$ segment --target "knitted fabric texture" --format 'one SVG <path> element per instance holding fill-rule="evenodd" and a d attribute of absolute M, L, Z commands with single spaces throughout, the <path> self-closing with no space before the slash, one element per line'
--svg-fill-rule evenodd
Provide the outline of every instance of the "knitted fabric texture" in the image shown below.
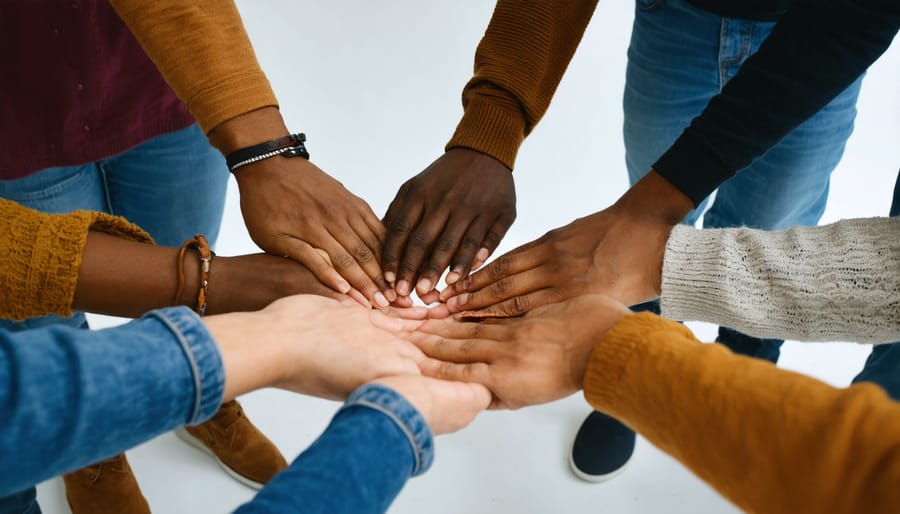
<path fill-rule="evenodd" d="M 851 341 L 863 343 L 889 343 L 900 339 L 900 218 L 868 218 L 846 220 L 820 227 L 799 227 L 770 232 L 745 228 L 700 230 L 683 226 L 674 229 L 667 244 L 663 265 L 661 307 L 663 315 L 674 319 L 713 322 L 757 337 L 790 339 L 800 341 Z"/>
<path fill-rule="evenodd" d="M 14 202 L 0 199 L 0 231 L 6 235 L 0 244 L 0 317 L 18 320 L 49 314 L 70 316 L 83 252 L 90 229 L 136 241 L 152 243 L 152 239 L 146 232 L 121 218 L 98 212 L 82 211 L 53 215 L 26 208 Z"/>

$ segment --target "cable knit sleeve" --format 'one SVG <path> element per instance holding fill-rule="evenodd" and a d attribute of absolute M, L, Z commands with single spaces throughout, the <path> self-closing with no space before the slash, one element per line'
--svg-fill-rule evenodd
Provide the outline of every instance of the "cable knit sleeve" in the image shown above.
<path fill-rule="evenodd" d="M 462 95 L 464 115 L 446 148 L 463 147 L 471 148 L 490 155 L 512 169 L 519 147 L 546 111 L 561 79 L 580 41 L 598 0 L 499 0 L 488 27 L 476 51 L 474 75 L 465 87 Z"/>
<path fill-rule="evenodd" d="M 584 395 L 594 408 L 616 417 L 676 459 L 745 511 L 771 514 L 900 512 L 900 406 L 874 384 L 862 383 L 840 390 L 812 378 L 780 369 L 763 360 L 736 355 L 720 344 L 700 344 L 685 326 L 648 313 L 626 315 L 594 348 L 584 380 Z"/>
<path fill-rule="evenodd" d="M 0 243 L 0 317 L 19 320 L 51 313 L 70 317 L 83 252 L 89 230 L 100 231 L 131 240 L 152 243 L 152 238 L 144 231 L 121 218 L 97 212 L 80 211 L 59 215 L 44 214 L 0 198 L 0 233 L 6 234 Z"/>
<path fill-rule="evenodd" d="M 757 337 L 785 338 L 802 341 L 850 341 L 866 343 L 885 343 L 900 340 L 900 218 L 868 218 L 846 220 L 819 227 L 800 227 L 770 232 L 745 228 L 700 230 L 683 226 L 675 227 L 668 241 L 663 264 L 661 306 L 663 315 L 674 319 L 712 322 L 733 328 Z"/>

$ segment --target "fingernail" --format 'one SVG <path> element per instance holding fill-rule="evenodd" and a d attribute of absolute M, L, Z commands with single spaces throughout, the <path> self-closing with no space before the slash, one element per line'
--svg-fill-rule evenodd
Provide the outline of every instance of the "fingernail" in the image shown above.
<path fill-rule="evenodd" d="M 376 292 L 373 297 L 375 302 L 379 307 L 383 308 L 388 307 L 390 303 L 381 292 Z"/>
<path fill-rule="evenodd" d="M 418 283 L 416 287 L 419 294 L 424 294 L 431 291 L 433 283 L 430 279 L 421 279 Z"/>
<path fill-rule="evenodd" d="M 406 280 L 402 280 L 397 283 L 396 290 L 397 294 L 403 296 L 408 296 L 410 293 L 410 283 Z"/>
<path fill-rule="evenodd" d="M 445 277 L 445 282 L 447 285 L 451 285 L 455 283 L 459 280 L 461 273 L 457 271 L 452 271 Z"/>
<path fill-rule="evenodd" d="M 476 261 L 482 261 L 482 262 L 487 260 L 490 254 L 489 250 L 486 248 L 481 248 L 476 254 Z"/>
<path fill-rule="evenodd" d="M 393 289 L 389 289 L 385 291 L 385 295 L 388 301 L 392 302 L 396 301 L 397 297 L 396 293 Z"/>
<path fill-rule="evenodd" d="M 387 282 L 391 284 L 393 284 L 396 278 L 395 272 L 387 271 L 385 272 L 384 273 L 384 277 Z"/>
<path fill-rule="evenodd" d="M 464 293 L 456 297 L 456 304 L 461 306 L 462 305 L 466 304 L 467 301 L 469 297 L 469 293 Z"/>
<path fill-rule="evenodd" d="M 342 281 L 338 283 L 338 292 L 342 293 L 343 294 L 348 294 L 351 288 L 350 284 L 346 281 Z"/>

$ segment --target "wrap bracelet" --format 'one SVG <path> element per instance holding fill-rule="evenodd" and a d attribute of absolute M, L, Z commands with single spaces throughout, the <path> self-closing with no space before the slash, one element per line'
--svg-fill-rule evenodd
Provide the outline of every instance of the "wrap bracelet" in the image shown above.
<path fill-rule="evenodd" d="M 300 133 L 287 136 L 271 141 L 240 149 L 233 152 L 226 156 L 226 164 L 231 172 L 253 163 L 280 155 L 287 158 L 300 156 L 308 160 L 309 154 L 305 146 L 306 138 L 305 134 Z"/>
<path fill-rule="evenodd" d="M 208 290 L 210 266 L 215 254 L 211 250 L 207 240 L 203 234 L 197 234 L 194 238 L 186 241 L 180 248 L 177 259 L 177 265 L 178 283 L 173 304 L 178 305 L 185 285 L 184 261 L 187 248 L 188 249 L 196 250 L 199 255 L 200 262 L 199 281 L 199 285 L 196 304 L 194 310 L 201 316 L 205 315 L 208 304 L 207 298 Z"/>

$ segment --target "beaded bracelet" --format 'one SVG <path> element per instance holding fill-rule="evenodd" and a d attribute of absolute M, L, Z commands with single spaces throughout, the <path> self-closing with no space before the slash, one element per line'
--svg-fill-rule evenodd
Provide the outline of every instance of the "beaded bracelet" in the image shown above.
<path fill-rule="evenodd" d="M 200 280 L 195 310 L 201 317 L 205 314 L 208 304 L 207 299 L 210 265 L 215 254 L 211 250 L 207 240 L 203 234 L 197 234 L 194 238 L 186 241 L 180 248 L 177 259 L 178 283 L 173 304 L 178 304 L 185 285 L 184 263 L 185 253 L 188 248 L 195 250 L 199 253 L 200 263 Z"/>

